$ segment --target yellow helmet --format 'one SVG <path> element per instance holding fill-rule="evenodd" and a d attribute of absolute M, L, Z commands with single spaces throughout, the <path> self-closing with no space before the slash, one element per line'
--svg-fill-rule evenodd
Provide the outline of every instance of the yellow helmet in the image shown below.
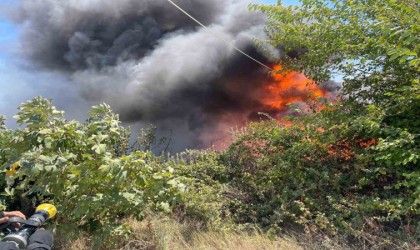
<path fill-rule="evenodd" d="M 6 174 L 9 175 L 16 174 L 18 169 L 20 168 L 20 164 L 19 162 L 15 162 L 10 168 L 6 170 Z"/>

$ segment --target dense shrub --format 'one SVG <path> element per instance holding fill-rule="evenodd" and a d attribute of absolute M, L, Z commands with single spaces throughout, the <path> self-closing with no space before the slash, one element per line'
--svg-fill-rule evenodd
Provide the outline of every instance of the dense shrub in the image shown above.
<path fill-rule="evenodd" d="M 9 130 L 0 121 L 0 161 L 2 168 L 3 208 L 11 208 L 13 199 L 19 200 L 21 205 L 32 206 L 34 202 L 51 201 L 59 208 L 57 224 L 64 235 L 66 231 L 81 227 L 104 237 L 101 246 L 117 242 L 115 237 L 128 236 L 131 231 L 129 225 L 122 224 L 120 220 L 125 217 L 143 218 L 144 212 L 153 213 L 157 211 L 172 212 L 176 220 L 193 225 L 198 229 L 226 229 L 251 224 L 276 232 L 280 229 L 295 229 L 332 234 L 346 234 L 355 237 L 366 237 L 366 231 L 380 231 L 380 236 L 395 239 L 395 234 L 403 234 L 414 237 L 419 227 L 419 173 L 417 162 L 419 157 L 418 138 L 411 130 L 388 122 L 386 113 L 373 105 L 366 108 L 349 109 L 343 104 L 322 104 L 323 110 L 315 107 L 313 112 L 299 117 L 289 117 L 287 123 L 270 120 L 250 124 L 238 134 L 235 140 L 225 152 L 203 151 L 188 151 L 172 156 L 155 156 L 148 151 L 140 151 L 128 145 L 130 130 L 120 126 L 117 115 L 113 114 L 107 104 L 93 107 L 89 118 L 84 124 L 65 120 L 62 113 L 54 108 L 49 100 L 38 97 L 21 105 L 16 117 L 23 129 Z"/>
<path fill-rule="evenodd" d="M 419 148 L 420 66 L 419 27 L 418 22 L 420 15 L 418 1 L 411 0 L 403 1 L 386 0 L 376 1 L 305 0 L 298 6 L 251 4 L 250 8 L 266 14 L 268 22 L 265 30 L 268 38 L 260 43 L 283 49 L 278 60 L 286 71 L 292 69 L 301 72 L 318 84 L 333 78 L 340 79 L 340 102 L 317 113 L 292 120 L 293 126 L 281 127 L 273 123 L 262 125 L 252 125 L 250 133 L 242 135 L 226 154 L 226 160 L 238 188 L 244 191 L 245 197 L 253 202 L 238 203 L 244 214 L 256 213 L 255 220 L 270 224 L 296 222 L 302 225 L 315 224 L 330 231 L 345 229 L 357 235 L 369 228 L 385 232 L 394 230 L 414 235 L 419 224 L 419 188 L 420 184 L 418 163 L 420 155 Z M 246 152 L 258 148 L 262 142 L 261 157 L 247 159 L 248 166 L 242 174 L 238 168 L 245 163 Z M 266 204 L 263 208 L 257 204 Z"/>
<path fill-rule="evenodd" d="M 119 225 L 118 220 L 123 216 L 141 217 L 146 208 L 168 211 L 180 200 L 185 188 L 175 175 L 171 169 L 155 169 L 148 163 L 152 157 L 151 152 L 130 151 L 128 144 L 130 131 L 121 126 L 117 115 L 113 114 L 109 106 L 103 104 L 92 108 L 89 119 L 83 124 L 75 121 L 66 121 L 63 117 L 63 112 L 55 109 L 50 100 L 38 97 L 19 106 L 19 112 L 15 117 L 20 125 L 24 125 L 23 129 L 7 130 L 2 126 L 0 132 L 0 162 L 2 169 L 2 184 L 7 195 L 22 200 L 33 199 L 34 203 L 49 200 L 55 204 L 59 210 L 58 221 L 74 223 L 96 230 L 114 230 L 112 225 Z"/>
<path fill-rule="evenodd" d="M 173 169 L 176 176 L 182 176 L 182 182 L 186 184 L 187 188 L 183 200 L 174 210 L 178 220 L 191 222 L 200 228 L 208 228 L 218 229 L 225 228 L 230 226 L 230 218 L 226 206 L 227 200 L 226 193 L 228 188 L 227 181 L 228 183 L 226 168 L 220 160 L 220 153 L 213 151 L 209 151 L 187 150 L 187 151 L 165 158 L 154 158 L 160 160 L 158 164 L 163 168 L 169 168 Z"/>
<path fill-rule="evenodd" d="M 384 124 L 384 117 L 380 109 L 371 106 L 365 110 L 346 110 L 343 105 L 330 105 L 322 111 L 295 118 L 289 118 L 292 125 L 285 126 L 273 120 L 250 124 L 222 156 L 231 180 L 230 184 L 236 192 L 230 206 L 234 219 L 241 223 L 254 223 L 273 228 L 299 225 L 308 230 L 330 232 L 353 232 L 362 229 L 369 220 L 379 227 L 385 227 L 396 231 L 404 228 L 413 233 L 419 225 L 419 171 L 417 163 L 419 156 L 419 151 L 416 136 L 401 128 Z"/>

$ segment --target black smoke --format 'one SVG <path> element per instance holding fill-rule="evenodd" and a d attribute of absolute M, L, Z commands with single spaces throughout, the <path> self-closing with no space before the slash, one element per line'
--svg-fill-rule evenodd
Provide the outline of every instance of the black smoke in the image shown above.
<path fill-rule="evenodd" d="M 83 99 L 92 102 L 105 102 L 111 105 L 124 121 L 130 123 L 152 123 L 182 133 L 181 140 L 175 141 L 179 148 L 191 147 L 196 148 L 210 146 L 200 135 L 219 133 L 222 128 L 217 124 L 228 116 L 236 120 L 247 121 L 264 108 L 256 97 L 260 85 L 268 76 L 269 71 L 240 54 L 224 41 L 228 41 L 262 61 L 268 63 L 266 59 L 255 49 L 253 38 L 264 38 L 265 17 L 261 14 L 248 12 L 246 0 L 177 0 L 177 4 L 210 28 L 204 29 L 165 0 L 22 0 L 16 18 L 25 26 L 21 41 L 23 53 L 36 67 L 61 72 L 69 77 Z"/>

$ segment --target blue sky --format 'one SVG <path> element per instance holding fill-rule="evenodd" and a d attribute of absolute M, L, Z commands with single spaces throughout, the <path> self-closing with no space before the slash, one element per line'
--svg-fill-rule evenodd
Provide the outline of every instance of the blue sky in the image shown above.
<path fill-rule="evenodd" d="M 66 78 L 60 74 L 45 71 L 40 72 L 31 68 L 19 55 L 19 40 L 20 30 L 19 26 L 7 19 L 8 12 L 12 6 L 16 4 L 19 0 L 0 0 L 0 115 L 7 115 L 6 125 L 10 128 L 16 127 L 15 120 L 11 117 L 17 113 L 17 107 L 23 102 L 31 99 L 36 96 L 41 96 L 49 98 L 60 96 L 60 100 L 54 99 L 54 104 L 58 106 L 66 106 L 66 117 L 73 119 L 83 120 L 84 118 L 80 113 L 87 114 L 88 108 L 93 105 L 82 101 L 78 96 L 77 90 L 71 86 Z M 51 86 L 52 81 L 55 85 Z M 80 112 L 81 108 L 84 111 Z"/>
<path fill-rule="evenodd" d="M 7 15 L 13 5 L 17 4 L 18 0 L 0 0 L 0 115 L 5 115 L 9 118 L 6 123 L 10 128 L 15 126 L 14 121 L 10 118 L 17 112 L 16 108 L 23 102 L 33 98 L 34 96 L 41 95 L 45 97 L 56 96 L 60 96 L 60 93 L 65 92 L 62 100 L 58 100 L 54 99 L 55 105 L 60 106 L 60 102 L 66 104 L 66 116 L 75 119 L 82 119 L 76 112 L 72 114 L 68 104 L 74 102 L 73 108 L 80 113 L 80 108 L 91 105 L 79 102 L 76 91 L 68 87 L 67 80 L 61 76 L 51 72 L 38 72 L 29 69 L 23 70 L 23 68 L 31 68 L 19 57 L 19 42 L 18 42 L 20 30 L 16 24 L 7 19 Z M 298 4 L 298 0 L 282 0 L 283 4 L 288 5 Z M 267 4 L 276 4 L 278 0 L 254 0 Z M 58 78 L 60 80 L 55 86 L 47 85 L 46 83 Z M 34 82 L 37 82 L 36 88 L 32 87 Z"/>

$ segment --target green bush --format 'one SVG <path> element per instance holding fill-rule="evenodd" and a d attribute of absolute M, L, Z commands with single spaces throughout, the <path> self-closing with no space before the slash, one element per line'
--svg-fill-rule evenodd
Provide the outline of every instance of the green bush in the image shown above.
<path fill-rule="evenodd" d="M 0 118 L 0 158 L 2 179 L 0 183 L 5 190 L 1 203 L 4 209 L 11 206 L 14 198 L 23 201 L 32 199 L 36 202 L 47 201 L 54 203 L 58 209 L 57 225 L 61 234 L 81 227 L 97 235 L 103 235 L 103 241 L 97 246 L 112 245 L 131 233 L 131 228 L 120 221 L 127 217 L 143 218 L 145 211 L 173 212 L 176 219 L 202 229 L 232 229 L 252 224 L 275 232 L 281 229 L 295 229 L 332 234 L 349 235 L 359 238 L 380 229 L 380 237 L 390 237 L 391 241 L 399 234 L 415 235 L 419 225 L 419 172 L 417 165 L 419 156 L 418 139 L 412 130 L 398 124 L 390 123 L 384 110 L 373 105 L 350 110 L 346 103 L 312 105 L 314 111 L 299 117 L 288 117 L 290 126 L 271 120 L 248 124 L 225 152 L 189 150 L 174 156 L 154 156 L 150 151 L 140 151 L 128 145 L 130 131 L 121 126 L 117 117 L 106 104 L 93 107 L 89 118 L 84 124 L 65 120 L 62 112 L 55 109 L 49 100 L 38 97 L 21 105 L 16 118 L 23 128 L 9 131 L 4 125 L 4 118 Z"/>
<path fill-rule="evenodd" d="M 221 229 L 230 226 L 230 221 L 228 211 L 225 206 L 226 200 L 225 194 L 228 187 L 226 184 L 228 180 L 225 166 L 221 164 L 219 152 L 209 151 L 188 150 L 162 161 L 163 165 L 174 169 L 174 175 L 183 177 L 182 181 L 186 184 L 187 188 L 183 201 L 175 209 L 178 219 L 191 222 L 200 228 L 206 228 Z"/>
<path fill-rule="evenodd" d="M 0 159 L 3 175 L 6 181 L 3 185 L 8 196 L 19 195 L 19 199 L 38 196 L 37 201 L 50 201 L 56 205 L 59 211 L 57 220 L 62 223 L 74 223 L 96 230 L 119 228 L 118 220 L 124 216 L 142 217 L 142 212 L 147 208 L 168 211 L 182 198 L 185 187 L 173 173 L 171 169 L 155 169 L 148 163 L 152 156 L 150 152 L 130 151 L 128 145 L 130 131 L 121 126 L 117 115 L 113 114 L 109 106 L 105 105 L 94 106 L 90 112 L 90 117 L 84 124 L 74 121 L 66 121 L 63 117 L 64 112 L 56 110 L 49 100 L 37 96 L 33 100 L 23 103 L 19 108 L 19 112 L 15 117 L 23 129 L 7 130 L 2 126 L 0 132 L 0 140 L 1 146 Z M 16 161 L 21 168 L 13 169 L 12 165 L 17 166 Z"/>
<path fill-rule="evenodd" d="M 240 223 L 257 223 L 266 227 L 283 227 L 300 225 L 304 228 L 333 233 L 343 229 L 347 232 L 360 229 L 371 219 L 380 225 L 401 229 L 405 225 L 417 226 L 419 213 L 419 189 L 420 183 L 417 162 L 419 151 L 414 135 L 403 129 L 387 126 L 382 123 L 383 117 L 377 108 L 371 107 L 355 116 L 350 112 L 345 112 L 337 105 L 330 105 L 322 111 L 296 118 L 289 118 L 293 125 L 285 126 L 273 121 L 250 123 L 245 133 L 242 133 L 223 155 L 222 160 L 226 164 L 231 180 L 230 184 L 235 191 L 234 198 L 230 203 L 230 209 L 235 220 Z"/>

